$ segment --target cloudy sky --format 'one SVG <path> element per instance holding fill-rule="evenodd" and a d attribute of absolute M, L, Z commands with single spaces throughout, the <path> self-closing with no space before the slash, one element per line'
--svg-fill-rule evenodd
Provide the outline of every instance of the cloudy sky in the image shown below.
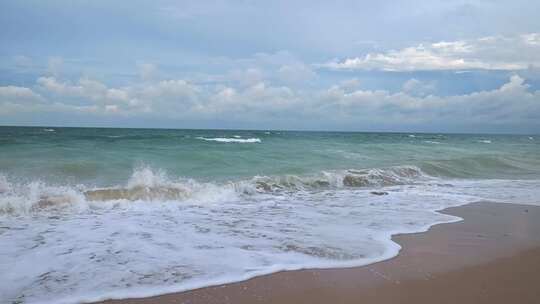
<path fill-rule="evenodd" d="M 404 0 L 390 1 L 262 1 L 238 0 L 180 1 L 79 1 L 1 0 L 0 8 L 0 125 L 107 126 L 120 127 L 213 128 L 325 130 L 540 133 L 540 1 L 519 0 L 433 1 Z"/>

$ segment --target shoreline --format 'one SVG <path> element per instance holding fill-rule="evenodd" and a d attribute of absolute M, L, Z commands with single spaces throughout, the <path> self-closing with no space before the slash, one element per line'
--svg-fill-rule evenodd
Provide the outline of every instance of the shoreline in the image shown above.
<path fill-rule="evenodd" d="M 445 302 L 438 295 L 446 291 L 450 292 L 449 302 L 455 302 L 458 296 L 461 303 L 477 303 L 484 300 L 490 303 L 502 303 L 517 300 L 522 303 L 538 302 L 534 292 L 539 280 L 533 274 L 540 273 L 540 207 L 527 205 L 506 204 L 487 202 L 478 202 L 456 207 L 448 208 L 438 212 L 463 218 L 462 221 L 432 225 L 427 232 L 394 235 L 391 239 L 403 248 L 396 257 L 376 263 L 356 267 L 283 271 L 256 277 L 249 280 L 145 298 L 110 300 L 95 303 L 114 304 L 195 303 L 355 303 L 360 299 L 365 303 L 395 303 L 399 298 L 400 303 L 419 303 Z M 499 291 L 511 288 L 517 292 L 518 298 L 507 298 Z M 514 274 L 512 269 L 521 269 L 519 276 Z M 451 285 L 455 288 L 442 288 Z M 493 278 L 504 278 L 497 281 Z M 434 293 L 435 288 L 441 289 Z M 528 272 L 529 276 L 522 275 Z M 474 287 L 481 288 L 475 291 Z"/>

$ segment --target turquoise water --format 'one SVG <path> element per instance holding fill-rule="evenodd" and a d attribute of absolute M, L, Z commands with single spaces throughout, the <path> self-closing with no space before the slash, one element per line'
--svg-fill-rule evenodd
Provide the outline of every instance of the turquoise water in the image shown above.
<path fill-rule="evenodd" d="M 0 127 L 0 303 L 78 303 L 114 298 L 143 297 L 238 281 L 283 270 L 360 266 L 387 259 L 398 254 L 400 247 L 390 239 L 393 234 L 425 231 L 434 224 L 461 220 L 436 211 L 449 207 L 480 201 L 540 205 L 540 137 L 533 135 L 303 132 L 281 131 L 184 130 Z"/>
<path fill-rule="evenodd" d="M 39 179 L 56 183 L 80 183 L 98 186 L 118 185 L 124 183 L 131 175 L 135 168 L 142 166 L 165 170 L 171 176 L 192 178 L 202 181 L 220 182 L 250 178 L 257 175 L 307 175 L 326 170 L 380 168 L 401 165 L 417 166 L 429 174 L 437 176 L 473 178 L 537 178 L 540 174 L 540 137 L 524 135 L 483 135 L 317 132 L 269 131 L 179 130 L 131 129 L 63 128 L 30 128 L 0 127 L 0 171 L 16 179 L 31 180 Z M 257 139 L 261 142 L 218 142 L 201 139 L 223 138 L 234 140 Z"/>

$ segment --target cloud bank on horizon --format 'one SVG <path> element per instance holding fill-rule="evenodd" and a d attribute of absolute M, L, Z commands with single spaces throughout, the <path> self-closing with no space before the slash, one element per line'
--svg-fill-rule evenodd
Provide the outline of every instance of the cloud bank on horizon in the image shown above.
<path fill-rule="evenodd" d="M 215 0 L 202 3 L 197 1 L 136 1 L 128 3 L 51 1 L 8 1 L 0 3 L 0 79 L 0 125 L 40 125 L 197 128 L 220 128 L 456 132 L 540 132 L 540 22 L 533 12 L 540 11 L 540 4 L 527 1 L 397 1 L 386 4 L 377 4 L 366 1 L 338 1 L 334 3 L 306 1 L 261 3 L 252 1 Z"/>

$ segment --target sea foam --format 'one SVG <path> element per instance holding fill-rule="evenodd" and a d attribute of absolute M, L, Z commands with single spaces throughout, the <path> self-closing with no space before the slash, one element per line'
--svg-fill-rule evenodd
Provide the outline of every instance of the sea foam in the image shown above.
<path fill-rule="evenodd" d="M 482 180 L 457 180 L 432 177 L 413 166 L 333 171 L 310 175 L 259 176 L 243 180 L 218 183 L 208 183 L 168 175 L 166 171 L 143 166 L 136 168 L 125 184 L 99 189 L 81 185 L 57 186 L 38 181 L 21 183 L 0 175 L 0 205 L 4 213 L 0 212 L 0 282 L 0 302 L 45 303 L 79 303 L 114 298 L 143 297 L 238 281 L 283 270 L 359 266 L 391 258 L 399 252 L 400 246 L 390 240 L 393 234 L 425 231 L 433 224 L 456 221 L 460 218 L 435 212 L 441 209 L 481 200 L 492 200 L 534 204 L 540 194 L 540 181 Z M 99 190 L 127 192 L 120 195 L 91 200 L 88 193 Z M 183 195 L 169 196 L 164 189 L 174 189 Z M 389 194 L 380 196 L 371 194 L 373 188 Z"/>
<path fill-rule="evenodd" d="M 206 141 L 210 141 L 226 143 L 261 143 L 261 139 L 257 138 L 245 138 L 245 139 L 234 136 L 233 138 L 219 138 L 221 137 L 215 138 L 195 137 L 198 139 Z"/>

